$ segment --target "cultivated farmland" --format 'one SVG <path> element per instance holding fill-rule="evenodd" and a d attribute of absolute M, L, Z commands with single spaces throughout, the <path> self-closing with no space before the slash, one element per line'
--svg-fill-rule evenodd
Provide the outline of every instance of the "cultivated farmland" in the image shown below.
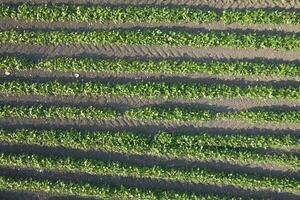
<path fill-rule="evenodd" d="M 205 199 L 209 200 L 268 199 L 300 199 L 300 1 L 293 1 L 259 0 L 206 0 L 202 1 L 150 0 L 134 1 L 32 0 L 28 1 L 2 0 L 0 6 L 0 199 L 52 199 Z"/>

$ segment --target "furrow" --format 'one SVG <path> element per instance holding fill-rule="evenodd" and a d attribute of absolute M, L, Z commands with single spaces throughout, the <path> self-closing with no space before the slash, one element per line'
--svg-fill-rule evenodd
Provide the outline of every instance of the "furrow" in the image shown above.
<path fill-rule="evenodd" d="M 3 94 L 0 94 L 0 104 L 12 105 L 16 106 L 21 104 L 24 105 L 35 105 L 40 104 L 44 105 L 67 106 L 88 106 L 99 107 L 106 106 L 123 110 L 142 107 L 151 106 L 173 107 L 180 106 L 195 108 L 211 109 L 217 112 L 239 111 L 248 110 L 266 110 L 285 111 L 300 110 L 300 105 L 299 101 L 295 100 L 268 99 L 264 100 L 245 98 L 223 99 L 207 99 L 189 100 L 185 99 L 167 100 L 159 98 L 150 99 L 144 98 L 136 98 L 123 96 L 107 97 L 104 96 L 94 97 L 66 96 L 47 96 L 37 95 L 25 96 L 27 95 L 19 96 L 15 96 Z"/>
<path fill-rule="evenodd" d="M 160 58 L 174 58 L 197 59 L 201 60 L 206 59 L 247 59 L 258 60 L 263 59 L 276 60 L 288 62 L 300 62 L 299 58 L 300 56 L 300 51 L 290 51 L 266 49 L 237 49 L 216 47 L 212 48 L 175 47 L 150 46 L 136 45 L 44 45 L 22 44 L 4 44 L 6 43 L 0 45 L 0 55 L 31 55 L 35 58 L 52 58 L 60 56 L 94 57 L 98 58 L 102 56 L 112 58 L 116 57 L 125 58 L 129 57 L 134 58 L 147 59 L 151 58 L 155 59 Z"/>
<path fill-rule="evenodd" d="M 147 120 L 148 121 L 138 120 L 133 120 L 121 118 L 114 120 L 73 120 L 63 119 L 65 120 L 57 119 L 41 119 L 19 118 L 6 117 L 0 119 L 1 128 L 44 128 L 49 129 L 50 127 L 56 129 L 68 129 L 72 128 L 80 130 L 99 131 L 124 131 L 124 130 L 136 132 L 142 132 L 148 134 L 154 134 L 160 131 L 164 131 L 185 134 L 197 134 L 201 132 L 220 134 L 228 134 L 239 133 L 259 135 L 261 134 L 268 135 L 279 135 L 290 134 L 298 137 L 300 132 L 300 124 L 284 123 L 254 123 L 235 121 L 214 121 L 189 123 L 187 122 L 162 122 Z"/>

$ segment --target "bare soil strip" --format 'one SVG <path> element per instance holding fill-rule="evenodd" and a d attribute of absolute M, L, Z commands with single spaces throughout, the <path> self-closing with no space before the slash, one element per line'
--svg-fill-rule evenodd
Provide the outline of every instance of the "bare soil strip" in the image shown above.
<path fill-rule="evenodd" d="M 189 100 L 185 99 L 167 100 L 160 98 L 152 98 L 154 99 L 119 96 L 106 97 L 104 96 L 95 97 L 73 96 L 44 96 L 40 95 L 22 96 L 15 96 L 7 94 L 0 94 L 0 105 L 35 105 L 39 104 L 48 105 L 84 107 L 90 106 L 99 107 L 103 107 L 105 106 L 114 108 L 122 111 L 127 109 L 151 106 L 174 107 L 179 106 L 192 108 L 207 109 L 211 109 L 217 112 L 242 111 L 245 110 L 263 110 L 286 111 L 300 110 L 300 102 L 297 100 L 266 99 L 237 98 L 229 99 L 207 99 Z"/>
<path fill-rule="evenodd" d="M 123 84 L 130 83 L 149 82 L 158 83 L 162 82 L 171 84 L 178 83 L 187 84 L 191 83 L 210 84 L 225 84 L 231 86 L 235 86 L 246 87 L 250 85 L 270 86 L 281 87 L 285 87 L 289 86 L 294 87 L 300 87 L 300 77 L 283 78 L 274 76 L 240 76 L 220 75 L 196 74 L 172 74 L 156 73 L 134 72 L 130 73 L 100 72 L 85 72 L 79 71 L 70 72 L 52 71 L 32 70 L 28 70 L 17 72 L 11 71 L 10 75 L 6 75 L 4 71 L 0 70 L 0 82 L 12 80 L 28 80 L 40 82 L 39 81 L 45 82 L 46 81 L 56 80 L 65 83 L 74 81 L 79 80 L 86 82 L 93 82 L 95 81 L 105 83 L 119 83 Z M 79 77 L 75 77 L 75 74 L 79 75 Z"/>
<path fill-rule="evenodd" d="M 0 30 L 15 29 L 38 30 L 75 30 L 79 31 L 82 30 L 86 31 L 97 30 L 104 30 L 127 29 L 150 29 L 157 28 L 162 29 L 167 28 L 175 31 L 177 30 L 181 31 L 186 30 L 190 31 L 194 29 L 195 31 L 203 29 L 210 31 L 225 31 L 248 32 L 259 32 L 268 33 L 272 32 L 285 33 L 300 33 L 300 25 L 279 24 L 241 24 L 237 23 L 229 24 L 224 24 L 223 22 L 201 23 L 200 24 L 194 23 L 182 23 L 160 22 L 153 23 L 141 22 L 127 22 L 121 23 L 108 21 L 106 22 L 74 22 L 70 21 L 58 22 L 51 22 L 35 21 L 21 20 L 5 19 L 0 21 Z"/>
<path fill-rule="evenodd" d="M 175 58 L 188 59 L 197 59 L 201 60 L 210 59 L 214 59 L 223 60 L 221 59 L 231 60 L 235 59 L 260 60 L 268 59 L 283 62 L 300 62 L 300 51 L 290 51 L 267 49 L 238 49 L 217 47 L 211 48 L 178 47 L 149 46 L 137 45 L 79 45 L 46 45 L 24 44 L 13 44 L 5 43 L 0 45 L 0 55 L 13 55 L 18 56 L 30 55 L 34 58 L 49 58 L 65 56 L 90 57 L 98 58 L 100 57 L 113 58 L 117 57 L 122 58 L 157 59 Z"/>
<path fill-rule="evenodd" d="M 202 122 L 179 122 L 157 121 L 130 120 L 125 118 L 120 118 L 113 120 L 91 120 L 51 119 L 49 119 L 14 118 L 8 117 L 6 118 L 0 118 L 0 125 L 4 128 L 24 128 L 61 129 L 73 129 L 93 131 L 129 131 L 147 134 L 155 134 L 161 131 L 165 131 L 180 134 L 198 134 L 202 132 L 210 134 L 234 134 L 238 133 L 255 135 L 281 135 L 288 134 L 299 137 L 300 135 L 300 124 L 284 123 L 253 123 L 237 121 L 216 121 L 214 120 Z"/>
<path fill-rule="evenodd" d="M 92 159 L 101 160 L 107 162 L 118 162 L 131 165 L 135 165 L 143 167 L 161 166 L 161 167 L 185 169 L 198 168 L 223 172 L 234 173 L 244 173 L 258 175 L 262 176 L 285 177 L 300 179 L 300 173 L 297 171 L 289 170 L 285 168 L 280 168 L 277 166 L 252 164 L 248 165 L 243 165 L 239 163 L 231 162 L 226 162 L 214 160 L 199 160 L 195 161 L 184 158 L 166 158 L 154 156 L 144 155 L 125 154 L 121 153 L 104 151 L 94 150 L 85 150 L 75 149 L 60 147 L 52 147 L 29 144 L 21 143 L 10 143 L 0 142 L 0 152 L 3 152 L 17 154 L 36 154 L 44 156 L 52 156 L 54 155 L 64 157 L 70 157 L 76 159 Z"/>
<path fill-rule="evenodd" d="M 147 188 L 162 190 L 174 190 L 180 192 L 193 193 L 201 195 L 210 194 L 225 195 L 229 197 L 236 197 L 245 196 L 253 198 L 289 199 L 293 200 L 299 199 L 300 196 L 298 194 L 283 192 L 277 192 L 270 190 L 256 190 L 244 189 L 236 186 L 228 185 L 206 184 L 200 184 L 184 182 L 173 181 L 169 181 L 158 179 L 137 178 L 133 177 L 127 177 L 104 175 L 92 175 L 84 173 L 76 173 L 57 171 L 43 170 L 42 172 L 32 169 L 21 168 L 5 167 L 0 167 L 0 175 L 10 177 L 21 177 L 28 178 L 30 177 L 38 180 L 42 180 L 46 179 L 55 181 L 62 180 L 70 181 L 79 183 L 86 182 L 94 184 L 107 184 L 112 186 L 116 186 L 123 185 L 128 187 Z"/>
<path fill-rule="evenodd" d="M 24 2 L 32 4 L 58 3 L 76 4 L 99 5 L 146 5 L 169 6 L 180 6 L 201 7 L 205 8 L 226 9 L 249 9 L 253 8 L 254 9 L 263 8 L 268 9 L 266 8 L 273 9 L 291 9 L 300 8 L 300 4 L 298 0 L 285 1 L 263 0 L 258 1 L 248 0 L 239 0 L 235 1 L 227 0 L 184 0 L 186 1 L 178 0 L 57 0 L 53 1 L 47 0 L 30 0 L 26 1 L 12 0 L 2 0 L 2 3 L 18 4 Z"/>

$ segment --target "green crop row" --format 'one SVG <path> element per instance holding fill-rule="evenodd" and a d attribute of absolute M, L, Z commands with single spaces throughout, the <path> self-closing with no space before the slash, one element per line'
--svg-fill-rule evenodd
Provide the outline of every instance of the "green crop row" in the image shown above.
<path fill-rule="evenodd" d="M 222 32 L 207 32 L 191 33 L 179 31 L 165 31 L 156 29 L 154 30 L 135 30 L 113 31 L 102 31 L 78 32 L 56 31 L 24 31 L 10 30 L 0 31 L 0 43 L 6 43 L 4 42 L 15 43 L 48 44 L 117 44 L 140 45 L 155 45 L 178 46 L 207 47 L 213 47 L 217 46 L 243 48 L 265 48 L 284 49 L 288 50 L 293 49 L 299 49 L 300 45 L 300 37 L 295 34 L 278 35 L 250 33 Z"/>
<path fill-rule="evenodd" d="M 95 143 L 91 143 L 92 139 L 96 139 L 98 136 L 98 140 L 102 137 L 107 138 L 114 137 L 114 134 L 119 135 L 125 142 L 126 138 L 133 140 L 134 138 L 138 141 L 144 143 L 157 143 L 161 138 L 165 138 L 171 142 L 169 143 L 175 143 L 181 146 L 191 147 L 208 146 L 226 146 L 235 148 L 236 147 L 264 148 L 271 147 L 277 149 L 287 149 L 291 147 L 300 147 L 300 138 L 286 134 L 280 136 L 260 135 L 244 135 L 241 133 L 237 134 L 213 134 L 213 135 L 206 133 L 201 132 L 197 134 L 191 135 L 184 134 L 182 135 L 163 132 L 159 132 L 154 138 L 151 136 L 147 136 L 142 133 L 118 132 L 119 133 L 109 132 L 79 132 L 74 130 L 58 132 L 54 131 L 18 129 L 13 132 L 1 129 L 0 130 L 0 135 L 2 135 L 2 138 L 11 142 L 10 137 L 17 139 L 17 141 L 22 141 L 23 137 L 24 141 L 30 142 L 31 137 L 26 139 L 26 136 L 37 135 L 33 137 L 33 141 L 41 135 L 43 138 L 43 135 L 49 135 L 54 140 L 56 137 L 58 141 L 61 140 L 67 143 L 68 137 L 76 136 L 76 138 L 80 137 L 85 134 L 89 135 L 91 138 L 87 141 L 88 138 L 83 139 L 82 141 L 86 141 L 90 146 L 99 146 L 97 139 Z M 42 138 L 38 139 L 42 141 Z M 128 145 L 131 143 L 129 141 Z M 102 145 L 105 143 L 101 143 Z"/>
<path fill-rule="evenodd" d="M 152 107 L 147 107 L 132 109 L 130 109 L 122 113 L 115 110 L 103 107 L 103 108 L 92 107 L 92 106 L 82 108 L 62 106 L 44 106 L 40 105 L 36 106 L 13 106 L 5 105 L 0 107 L 0 117 L 26 117 L 30 116 L 32 118 L 48 118 L 71 119 L 115 119 L 118 117 L 122 117 L 132 119 L 152 120 L 183 121 L 197 121 L 220 120 L 227 120 L 229 119 L 250 121 L 257 122 L 268 122 L 272 121 L 279 122 L 300 122 L 300 111 L 288 111 L 284 112 L 280 111 L 252 111 L 230 112 L 217 112 L 210 110 L 183 108 L 178 107 L 174 108 Z"/>
<path fill-rule="evenodd" d="M 16 7 L 14 7 L 7 5 L 1 5 L 0 9 L 1 13 L 0 17 L 4 18 L 21 19 L 45 21 L 83 21 L 87 22 L 96 21 L 101 22 L 105 21 L 126 22 L 198 22 L 198 23 L 218 20 L 218 17 L 216 13 L 212 11 L 196 10 L 185 8 L 179 8 L 175 9 L 170 8 L 148 7 L 150 6 L 138 7 L 129 6 L 123 7 L 95 6 L 90 7 L 84 6 L 61 5 L 57 6 L 32 6 L 23 4 Z"/>
<path fill-rule="evenodd" d="M 221 84 L 202 84 L 192 83 L 188 84 L 170 83 L 166 83 L 162 82 L 158 83 L 151 82 L 127 83 L 123 84 L 113 83 L 87 82 L 75 81 L 66 83 L 62 83 L 57 81 L 51 81 L 39 83 L 28 81 L 6 81 L 1 83 L 0 84 L 0 93 L 5 93 L 13 95 L 60 95 L 93 96 L 117 96 L 140 97 L 154 98 L 158 97 L 166 99 L 174 99 L 178 98 L 195 99 L 205 98 L 209 99 L 218 98 L 228 98 L 241 97 L 267 99 L 300 99 L 300 88 L 290 87 L 261 86 L 259 85 L 253 86 L 249 85 L 244 87 Z"/>
<path fill-rule="evenodd" d="M 111 72 L 136 72 L 159 73 L 165 73 L 169 74 L 178 73 L 186 74 L 197 73 L 216 74 L 221 75 L 225 74 L 232 75 L 273 75 L 285 77 L 286 76 L 300 76 L 300 68 L 298 65 L 291 63 L 280 63 L 282 64 L 259 62 L 235 61 L 210 61 L 206 62 L 200 61 L 178 61 L 164 60 L 160 61 L 150 60 L 146 61 L 140 60 L 110 59 L 73 58 L 68 57 L 51 59 L 44 59 L 37 61 L 23 58 L 2 56 L 0 59 L 0 69 L 12 71 L 17 71 L 37 69 L 47 71 L 62 71 L 66 72 L 71 71 L 98 72 L 108 71 Z"/>
<path fill-rule="evenodd" d="M 264 154 L 245 149 L 237 149 L 227 146 L 210 146 L 209 141 L 213 140 L 208 135 L 206 139 L 205 136 L 172 136 L 171 134 L 163 133 L 158 134 L 153 137 L 140 134 L 129 133 L 123 132 L 119 133 L 103 132 L 81 132 L 73 130 L 65 131 L 22 130 L 10 131 L 1 130 L 0 135 L 0 140 L 5 142 L 16 143 L 22 143 L 42 145 L 53 147 L 57 146 L 84 150 L 93 149 L 103 151 L 116 152 L 128 154 L 156 156 L 164 158 L 185 158 L 193 160 L 217 160 L 229 162 L 238 162 L 242 164 L 263 164 L 271 164 L 284 166 L 288 169 L 299 169 L 300 158 L 295 155 L 286 155 Z M 277 139 L 270 138 L 265 140 L 255 139 L 249 138 L 249 145 L 259 146 L 264 144 L 278 143 L 295 143 L 299 146 L 299 141 L 287 136 L 287 138 Z M 234 145 L 239 141 L 230 141 Z M 252 144 L 257 140 L 258 144 Z M 230 136 L 227 140 L 229 142 Z M 246 144 L 240 145 L 245 146 Z M 217 142 L 218 140 L 213 141 Z"/>
<path fill-rule="evenodd" d="M 164 7 L 164 8 L 152 6 L 132 6 L 120 7 L 98 6 L 90 6 L 56 5 L 27 5 L 23 4 L 18 6 L 0 5 L 0 18 L 8 19 L 7 18 L 18 20 L 23 19 L 27 20 L 50 21 L 80 21 L 89 22 L 94 21 L 101 22 L 105 21 L 124 22 L 185 22 L 200 23 L 216 21 L 220 21 L 226 23 L 231 23 L 238 22 L 244 24 L 300 24 L 300 15 L 298 12 L 288 11 L 268 11 L 260 9 L 258 10 L 248 10 L 244 11 L 232 10 L 225 10 L 220 14 L 214 11 L 210 11 L 185 7 L 178 8 Z"/>
<path fill-rule="evenodd" d="M 222 119 L 223 120 L 231 119 L 240 120 L 259 122 L 275 121 L 278 122 L 300 122 L 300 112 L 298 111 L 276 112 L 278 111 L 252 111 L 230 112 L 215 112 L 210 110 L 206 110 L 194 108 L 193 109 L 189 108 L 182 108 L 178 107 L 174 108 L 150 107 L 143 107 L 145 108 L 140 108 L 129 110 L 124 114 L 125 117 L 130 118 L 136 119 L 157 120 L 191 121 L 195 121 L 218 120 Z"/>
<path fill-rule="evenodd" d="M 223 11 L 223 13 L 221 17 L 221 21 L 228 24 L 232 23 L 236 23 L 236 22 L 244 24 L 299 24 L 300 22 L 300 18 L 299 12 L 295 11 L 275 11 L 271 12 L 264 10 L 258 9 L 260 10 L 249 10 L 243 11 L 227 10 Z"/>
<path fill-rule="evenodd" d="M 29 116 L 32 118 L 58 118 L 63 119 L 61 118 L 70 119 L 83 119 L 81 118 L 90 119 L 112 119 L 117 117 L 118 113 L 115 111 L 111 109 L 105 108 L 96 108 L 91 106 L 89 107 L 84 108 L 68 107 L 61 107 L 55 106 L 45 107 L 40 105 L 38 106 L 22 106 L 18 107 L 12 106 L 0 106 L 0 117 L 25 117 Z"/>
<path fill-rule="evenodd" d="M 270 177 L 265 177 L 249 175 L 241 173 L 232 173 L 216 172 L 199 169 L 188 169 L 180 170 L 172 168 L 163 168 L 158 166 L 150 167 L 143 167 L 133 166 L 117 163 L 119 162 L 106 163 L 102 161 L 87 159 L 78 160 L 71 158 L 62 158 L 51 156 L 46 157 L 32 154 L 20 154 L 22 155 L 6 154 L 0 153 L 0 166 L 11 166 L 25 168 L 32 168 L 40 170 L 57 170 L 61 171 L 86 173 L 94 175 L 104 175 L 147 178 L 154 179 L 161 179 L 169 181 L 177 181 L 193 183 L 209 184 L 213 184 L 236 185 L 240 187 L 251 189 L 271 189 L 277 191 L 296 192 L 300 192 L 300 182 L 292 179 L 282 179 Z"/>
<path fill-rule="evenodd" d="M 88 196 L 93 196 L 101 198 L 134 199 L 181 199 L 214 200 L 218 200 L 241 199 L 239 198 L 230 198 L 219 196 L 214 195 L 200 196 L 193 194 L 180 193 L 172 191 L 152 190 L 146 189 L 132 188 L 121 186 L 117 187 L 113 187 L 106 185 L 98 185 L 87 183 L 78 183 L 67 181 L 54 181 L 45 179 L 43 180 L 37 180 L 30 178 L 12 178 L 8 177 L 0 176 L 0 189 L 20 191 L 44 192 L 65 195 Z"/>

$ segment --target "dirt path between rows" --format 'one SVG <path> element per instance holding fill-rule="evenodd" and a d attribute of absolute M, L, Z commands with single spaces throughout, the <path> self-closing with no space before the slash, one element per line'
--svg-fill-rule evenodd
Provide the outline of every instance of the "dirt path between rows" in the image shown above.
<path fill-rule="evenodd" d="M 236 59 L 243 60 L 272 60 L 275 62 L 300 62 L 300 51 L 291 51 L 267 49 L 241 49 L 217 47 L 209 48 L 179 47 L 150 46 L 136 45 L 117 45 L 113 44 L 109 45 L 83 45 L 79 44 L 71 45 L 47 45 L 25 44 L 13 44 L 5 43 L 0 45 L 0 55 L 30 55 L 34 58 L 49 58 L 65 56 L 90 57 L 101 58 L 101 57 L 112 58 L 119 57 L 119 58 L 160 59 L 173 58 L 203 60 L 212 59 L 223 60 L 221 59 L 231 60 Z"/>

